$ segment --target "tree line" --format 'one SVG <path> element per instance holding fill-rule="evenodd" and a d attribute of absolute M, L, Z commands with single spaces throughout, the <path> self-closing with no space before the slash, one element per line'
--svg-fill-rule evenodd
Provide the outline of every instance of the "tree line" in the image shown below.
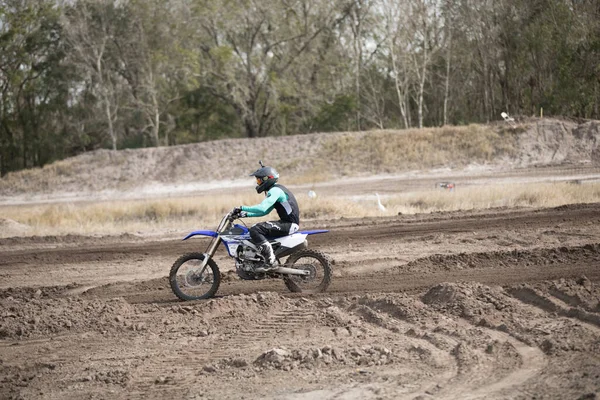
<path fill-rule="evenodd" d="M 0 5 L 0 174 L 39 165 L 96 148 L 114 149 L 173 145 L 227 137 L 254 137 L 315 132 L 405 128 L 496 120 L 503 110 L 515 115 L 556 115 L 600 119 L 600 0 L 133 0 L 1 0 Z"/>

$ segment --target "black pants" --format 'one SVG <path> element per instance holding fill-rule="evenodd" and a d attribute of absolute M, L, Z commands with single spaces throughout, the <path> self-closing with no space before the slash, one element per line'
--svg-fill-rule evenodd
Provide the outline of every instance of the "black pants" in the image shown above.
<path fill-rule="evenodd" d="M 252 241 L 255 245 L 260 245 L 269 240 L 266 238 L 275 238 L 289 235 L 293 229 L 294 233 L 298 228 L 298 226 L 289 222 L 275 221 L 267 221 L 254 224 L 249 230 Z"/>

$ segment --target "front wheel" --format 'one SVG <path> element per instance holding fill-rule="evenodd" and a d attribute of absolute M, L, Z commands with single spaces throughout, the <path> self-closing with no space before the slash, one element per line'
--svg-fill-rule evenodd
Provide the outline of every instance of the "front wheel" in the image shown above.
<path fill-rule="evenodd" d="M 303 276 L 294 275 L 284 277 L 284 281 L 286 286 L 291 292 L 314 293 L 324 292 L 328 287 L 332 278 L 332 268 L 330 259 L 325 254 L 315 250 L 310 249 L 306 249 L 290 255 L 285 264 L 287 267 L 309 271 L 311 275 Z"/>
<path fill-rule="evenodd" d="M 215 262 L 210 258 L 205 267 L 201 268 L 205 255 L 201 253 L 190 253 L 184 255 L 177 259 L 170 270 L 169 281 L 172 290 L 177 297 L 182 300 L 194 300 L 205 299 L 213 297 L 220 285 L 220 272 Z"/>

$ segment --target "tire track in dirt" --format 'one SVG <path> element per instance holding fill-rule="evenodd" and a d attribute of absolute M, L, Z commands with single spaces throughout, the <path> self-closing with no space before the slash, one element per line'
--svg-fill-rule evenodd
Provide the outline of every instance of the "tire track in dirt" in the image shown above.
<path fill-rule="evenodd" d="M 590 329 L 600 333 L 600 315 L 590 312 L 588 312 L 576 307 L 570 307 L 557 299 L 553 299 L 543 294 L 532 288 L 520 286 L 522 287 L 510 288 L 508 293 L 523 302 L 539 308 L 546 312 L 569 318 L 578 321 L 586 326 Z"/>
<path fill-rule="evenodd" d="M 358 298 L 353 305 L 346 310 L 349 314 L 358 316 L 367 323 L 387 330 L 393 334 L 410 354 L 414 354 L 426 363 L 434 365 L 438 372 L 434 379 L 423 379 L 418 385 L 406 386 L 403 395 L 418 395 L 426 392 L 433 393 L 439 390 L 438 388 L 447 386 L 449 382 L 458 378 L 459 367 L 455 359 L 448 350 L 458 345 L 457 339 L 447 335 L 443 341 L 437 340 L 429 335 L 420 333 L 418 325 L 411 316 L 410 306 L 405 308 L 393 298 L 371 298 L 367 296 Z"/>
<path fill-rule="evenodd" d="M 261 319 L 241 328 L 241 329 L 223 340 L 222 345 L 215 351 L 211 351 L 208 360 L 215 360 L 238 355 L 240 349 L 244 349 L 245 354 L 251 349 L 256 350 L 256 358 L 260 354 L 260 350 L 264 345 L 274 335 L 281 335 L 296 336 L 296 331 L 311 325 L 315 326 L 316 313 L 315 309 L 303 310 L 296 309 L 285 309 L 268 314 Z"/>
<path fill-rule="evenodd" d="M 557 230 L 557 226 L 582 237 L 572 239 L 573 243 L 589 240 L 598 240 L 598 231 L 590 228 L 596 221 L 600 221 L 600 203 L 586 205 L 575 205 L 546 210 L 499 210 L 486 212 L 452 213 L 405 218 L 401 217 L 370 218 L 363 220 L 350 220 L 327 221 L 329 233 L 310 240 L 311 247 L 342 256 L 342 261 L 333 267 L 338 272 L 331 290 L 341 292 L 353 289 L 371 291 L 380 287 L 367 276 L 364 281 L 338 276 L 378 270 L 388 273 L 393 266 L 402 269 L 406 262 L 419 256 L 417 252 L 408 257 L 402 253 L 402 246 L 414 247 L 411 243 L 430 240 L 431 235 L 443 233 L 450 238 L 463 232 L 477 233 L 483 240 L 494 241 L 494 229 L 501 229 L 510 232 L 535 229 L 540 232 L 551 232 Z M 70 267 L 69 273 L 79 279 L 85 277 L 86 271 L 90 271 L 86 283 L 89 287 L 95 280 L 100 282 L 109 270 L 118 268 L 123 281 L 142 277 L 146 270 L 143 265 L 151 265 L 153 277 L 167 270 L 169 262 L 185 252 L 206 248 L 207 240 L 197 241 L 163 240 L 122 243 L 109 238 L 101 238 L 98 245 L 88 240 L 80 247 L 73 246 L 70 241 L 66 247 L 34 250 L 29 249 L 13 250 L 0 245 L 0 276 L 7 278 L 4 282 L 5 287 L 44 285 L 48 280 L 43 277 L 58 278 L 64 276 L 64 270 Z M 391 284 L 384 284 L 383 290 L 404 290 L 417 287 L 428 284 L 422 279 L 405 274 L 406 284 L 395 278 Z M 243 283 L 237 286 L 241 293 L 256 290 L 279 290 L 279 285 L 264 282 L 250 284 L 247 288 Z M 396 245 L 387 252 L 362 254 L 372 248 L 380 248 L 383 242 L 395 243 L 400 240 L 403 245 Z M 353 253 L 346 256 L 348 242 L 359 245 Z M 530 280 L 530 272 L 524 270 L 521 278 Z M 434 283 L 446 278 L 442 276 L 433 276 Z M 219 261 L 226 260 L 222 250 L 218 255 Z M 462 279 L 462 277 L 449 275 L 447 279 Z M 514 259 L 507 259 L 505 264 L 510 266 Z M 456 239 L 456 249 L 460 248 L 460 239 Z M 435 244 L 429 244 L 430 251 L 434 251 Z M 551 274 L 545 273 L 546 279 L 552 279 Z M 76 281 L 63 279 L 64 284 Z M 503 267 L 502 263 L 496 263 L 496 267 Z M 585 232 L 591 232 L 586 240 Z M 484 258 L 474 262 L 485 262 Z M 226 290 L 220 294 L 234 292 Z M 127 239 L 119 236 L 116 240 Z M 94 279 L 96 269 L 98 279 Z M 514 275 L 518 271 L 509 271 Z M 464 279 L 473 279 L 471 275 Z M 38 273 L 43 270 L 44 276 Z"/>
<path fill-rule="evenodd" d="M 380 272 L 373 274 L 334 277 L 331 285 L 326 293 L 310 296 L 314 298 L 340 294 L 390 292 L 414 293 L 444 282 L 478 282 L 490 285 L 511 285 L 526 282 L 539 282 L 567 278 L 575 279 L 584 276 L 595 282 L 600 281 L 600 261 L 588 263 L 575 263 L 555 264 L 550 268 L 543 266 L 535 266 L 523 267 L 518 265 L 513 268 L 473 268 L 466 270 L 427 272 L 408 272 L 404 273 L 400 270 Z M 171 292 L 166 278 L 147 281 L 113 283 L 92 288 L 86 287 L 82 295 L 88 297 L 111 298 L 117 296 L 125 298 L 129 303 L 154 303 L 166 306 L 180 301 Z M 269 291 L 279 293 L 289 297 L 297 297 L 303 294 L 290 294 L 280 279 L 258 281 L 249 281 L 235 280 L 222 283 L 217 293 L 217 297 L 225 297 L 235 295 Z"/>
<path fill-rule="evenodd" d="M 555 266 L 550 271 L 537 267 L 493 269 L 477 268 L 465 271 L 434 272 L 425 274 L 421 273 L 381 273 L 374 275 L 367 275 L 336 277 L 325 295 L 332 294 L 381 292 L 415 292 L 443 282 L 479 282 L 492 285 L 507 285 L 525 282 L 534 282 L 564 278 L 576 278 L 584 274 L 593 281 L 600 281 L 600 263 L 586 265 L 574 264 L 566 264 Z M 232 282 L 231 284 L 217 293 L 222 296 L 266 290 L 286 293 L 285 289 L 279 281 L 261 282 Z M 130 300 L 136 302 L 135 298 Z"/>
<path fill-rule="evenodd" d="M 497 395 L 501 395 L 501 398 L 512 393 L 510 391 L 521 386 L 541 373 L 548 361 L 544 355 L 538 348 L 527 345 L 513 338 L 507 334 L 489 329 L 485 329 L 487 334 L 492 338 L 498 341 L 511 343 L 519 354 L 521 359 L 522 365 L 514 370 L 504 377 L 497 381 L 465 391 L 459 387 L 454 387 L 450 390 L 444 391 L 448 399 L 464 400 L 487 399 L 493 398 Z"/>
<path fill-rule="evenodd" d="M 487 381 L 479 387 L 470 387 L 461 381 L 457 388 L 450 385 L 442 397 L 455 399 L 496 398 L 511 398 L 516 393 L 537 393 L 548 384 L 548 376 L 555 374 L 564 374 L 564 369 L 568 364 L 565 360 L 573 356 L 580 358 L 586 352 L 594 352 L 600 337 L 600 331 L 597 326 L 582 321 L 577 318 L 582 310 L 561 310 L 557 300 L 549 298 L 548 287 L 559 285 L 584 289 L 580 279 L 575 280 L 561 279 L 559 281 L 539 283 L 534 291 L 529 284 L 510 285 L 503 288 L 464 283 L 457 284 L 445 283 L 432 288 L 423 296 L 423 300 L 435 310 L 444 314 L 459 317 L 458 319 L 487 332 L 489 336 L 510 343 L 519 354 L 523 364 L 501 379 L 494 382 Z M 586 284 L 584 291 L 596 296 L 598 292 L 597 286 Z M 589 368 L 595 369 L 593 361 Z M 582 376 L 586 376 L 591 372 L 586 371 Z M 597 377 L 597 373 L 591 373 Z"/>
<path fill-rule="evenodd" d="M 481 366 L 457 374 L 461 367 L 461 362 L 456 355 L 453 377 L 447 378 L 444 384 L 437 383 L 435 387 L 441 387 L 441 390 L 430 389 L 424 393 L 439 395 L 449 399 L 466 399 L 493 398 L 494 395 L 511 388 L 516 387 L 539 374 L 546 363 L 545 357 L 539 349 L 527 345 L 515 339 L 506 333 L 480 326 L 476 328 L 481 331 L 484 336 L 501 343 L 510 343 L 518 353 L 522 364 L 504 376 L 494 381 L 487 370 Z M 442 331 L 437 333 L 444 336 L 448 342 L 453 344 L 454 348 L 449 354 L 454 353 L 467 337 L 457 336 L 454 332 L 449 334 Z M 451 323 L 455 325 L 453 329 L 459 328 L 469 333 L 475 327 L 462 318 L 454 318 Z M 397 315 L 402 310 L 395 310 L 384 307 L 379 310 L 392 315 Z M 477 380 L 483 380 L 485 384 L 479 384 Z"/>
<path fill-rule="evenodd" d="M 438 371 L 434 380 L 423 377 L 415 387 L 408 385 L 402 393 L 405 399 L 407 395 L 428 397 L 433 396 L 446 399 L 473 399 L 504 398 L 526 382 L 540 374 L 547 363 L 546 356 L 536 347 L 525 344 L 514 338 L 508 333 L 480 326 L 475 326 L 461 318 L 444 319 L 442 323 L 435 310 L 429 311 L 418 306 L 419 302 L 414 302 L 414 296 L 376 294 L 363 296 L 352 301 L 352 305 L 346 307 L 343 312 L 360 317 L 362 321 L 375 327 L 385 329 L 393 334 L 401 348 L 405 348 L 409 354 L 417 354 L 428 367 Z M 475 345 L 473 339 L 480 345 L 487 343 L 497 349 L 506 349 L 519 355 L 519 363 L 512 362 L 510 369 L 506 370 L 506 360 L 502 359 L 485 358 L 475 355 L 480 360 L 473 366 L 463 360 L 465 349 L 467 354 L 482 352 L 471 347 Z M 392 345 L 395 339 L 387 338 L 388 345 Z M 506 355 L 509 359 L 514 356 Z"/>
<path fill-rule="evenodd" d="M 590 244 L 584 246 L 570 247 L 563 247 L 556 249 L 539 249 L 482 253 L 466 253 L 430 256 L 393 267 L 398 262 L 386 257 L 380 259 L 380 264 L 388 264 L 392 268 L 375 273 L 352 275 L 347 272 L 335 276 L 327 293 L 315 297 L 349 293 L 398 292 L 414 293 L 442 282 L 479 282 L 491 285 L 509 285 L 527 282 L 539 282 L 567 278 L 578 279 L 582 276 L 594 282 L 600 281 L 600 245 Z M 122 297 L 131 303 L 156 303 L 166 305 L 178 301 L 171 292 L 166 278 L 136 281 L 124 281 L 103 285 L 69 285 L 65 287 L 47 287 L 43 290 L 46 296 L 67 296 L 80 294 L 85 297 L 97 297 L 101 298 Z M 294 297 L 294 293 L 290 295 L 281 280 L 245 281 L 239 280 L 233 271 L 229 271 L 225 276 L 216 296 L 229 296 L 239 294 L 248 294 L 264 291 L 272 291 Z M 563 299 L 580 305 L 581 300 L 574 295 L 558 294 Z M 594 312 L 600 308 L 597 302 L 588 306 L 587 312 Z M 336 265 L 334 272 L 340 268 L 344 271 L 345 265 Z M 376 262 L 377 258 L 370 258 L 371 262 Z M 27 289 L 33 295 L 34 289 Z M 554 288 L 554 293 L 559 293 L 558 289 Z"/>

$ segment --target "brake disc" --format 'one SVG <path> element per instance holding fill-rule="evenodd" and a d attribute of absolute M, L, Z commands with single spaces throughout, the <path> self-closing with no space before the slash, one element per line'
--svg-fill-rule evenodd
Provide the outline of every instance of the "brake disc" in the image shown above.
<path fill-rule="evenodd" d="M 200 272 L 199 274 L 197 270 L 190 270 L 185 276 L 185 282 L 187 286 L 200 286 L 205 280 Z"/>

